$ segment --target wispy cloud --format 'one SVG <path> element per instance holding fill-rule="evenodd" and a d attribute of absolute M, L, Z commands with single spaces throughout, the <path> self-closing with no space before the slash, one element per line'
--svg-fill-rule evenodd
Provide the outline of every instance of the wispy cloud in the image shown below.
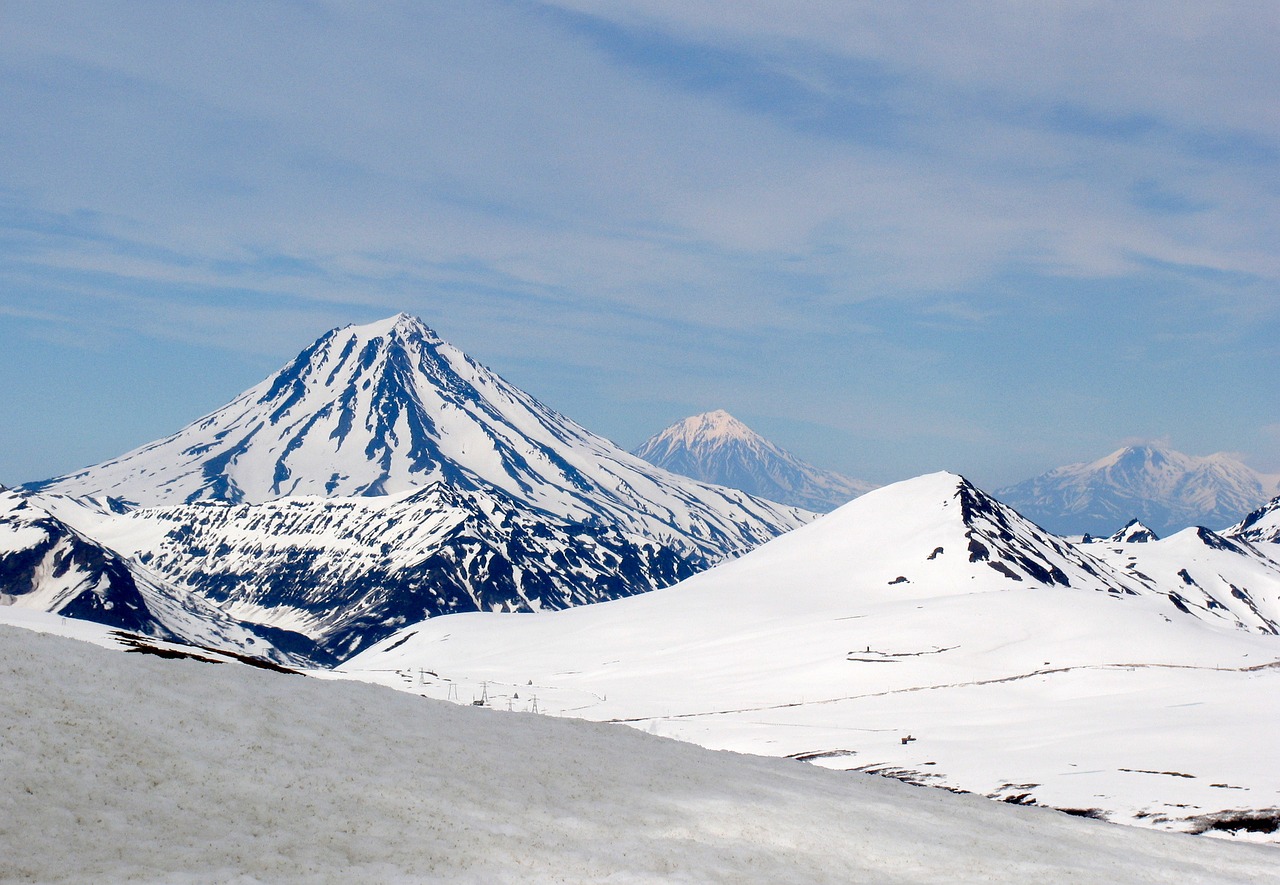
<path fill-rule="evenodd" d="M 1275 385 L 1280 292 L 1278 10 L 1254 4 L 779 3 L 630 0 L 367 6 L 342 2 L 170 4 L 164 16 L 134 4 L 13 3 L 0 30 L 0 309 L 15 319 L 3 335 L 31 338 L 58 327 L 219 348 L 252 361 L 281 358 L 324 327 L 409 309 L 585 423 L 633 442 L 686 407 L 722 404 L 796 428 L 839 428 L 844 444 L 818 433 L 809 456 L 858 474 L 860 450 L 875 453 L 881 477 L 947 453 L 1013 481 L 1019 464 L 1182 421 L 1194 442 L 1230 426 L 1240 439 L 1196 447 L 1260 449 L 1256 421 L 1223 417 L 1226 405 L 1189 400 L 1176 416 L 1163 396 L 1146 405 L 1103 390 L 1122 371 L 1150 391 L 1214 362 L 1226 383 Z M 1076 417 L 1097 430 L 1060 433 Z M 888 435 L 930 441 L 881 445 Z M 805 438 L 781 440 L 805 455 Z"/>

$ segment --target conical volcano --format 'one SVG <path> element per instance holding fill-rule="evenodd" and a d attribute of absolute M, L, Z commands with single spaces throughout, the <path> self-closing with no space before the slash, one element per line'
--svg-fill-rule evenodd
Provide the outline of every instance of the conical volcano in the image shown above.
<path fill-rule="evenodd" d="M 373 324 L 336 329 L 319 338 L 279 372 L 171 436 L 86 470 L 28 487 L 41 500 L 83 502 L 66 510 L 72 515 L 107 497 L 129 503 L 124 513 L 97 513 L 85 528 L 96 540 L 242 622 L 304 635 L 317 662 L 339 661 L 404 624 L 456 611 L 561 608 L 641 593 L 671 584 L 809 521 L 814 514 L 667 472 L 640 459 L 550 409 L 449 344 L 416 318 L 401 314 Z"/>
<path fill-rule="evenodd" d="M 27 487 L 31 490 L 74 495 L 113 496 L 144 507 L 198 502 L 259 503 L 290 496 L 356 497 L 394 494 L 438 483 L 468 491 L 496 489 L 524 504 L 569 521 L 611 525 L 652 537 L 670 538 L 713 559 L 738 553 L 808 520 L 810 514 L 672 474 L 648 464 L 537 401 L 444 340 L 418 318 L 402 314 L 374 323 L 330 330 L 283 368 L 223 407 L 170 436 L 93 467 Z"/>
<path fill-rule="evenodd" d="M 684 418 L 650 438 L 635 450 L 635 454 L 656 465 L 701 481 L 743 489 L 751 494 L 815 511 L 828 512 L 873 489 L 875 485 L 815 467 L 766 439 L 722 409 Z"/>

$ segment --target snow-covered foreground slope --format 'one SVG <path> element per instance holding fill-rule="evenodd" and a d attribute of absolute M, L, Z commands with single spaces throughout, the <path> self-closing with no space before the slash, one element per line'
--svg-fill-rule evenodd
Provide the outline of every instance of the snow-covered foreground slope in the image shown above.
<path fill-rule="evenodd" d="M 668 589 L 620 601 L 543 615 L 452 615 L 408 627 L 346 664 L 351 675 L 465 703 L 486 693 L 491 704 L 573 716 L 622 722 L 710 747 L 801 758 L 834 768 L 882 771 L 912 780 L 1105 816 L 1116 821 L 1196 831 L 1214 826 L 1265 831 L 1280 815 L 1280 642 L 1206 610 L 1180 604 L 1142 579 L 1047 534 L 953 475 L 935 474 L 872 492 L 812 524 Z"/>
<path fill-rule="evenodd" d="M 433 881 L 949 883 L 995 881 L 1098 883 L 1248 883 L 1266 881 L 1280 859 L 1275 849 L 1140 831 L 855 775 L 837 774 L 783 760 L 715 753 L 618 727 L 443 705 L 360 683 L 316 680 L 241 667 L 113 653 L 71 640 L 0 627 L 0 723 L 0 882 L 388 882 Z"/>
<path fill-rule="evenodd" d="M 723 410 L 716 410 L 683 419 L 651 437 L 635 450 L 635 454 L 658 466 L 702 481 L 744 490 L 757 496 L 819 512 L 827 512 L 874 488 L 874 484 L 815 467 L 769 441 Z"/>

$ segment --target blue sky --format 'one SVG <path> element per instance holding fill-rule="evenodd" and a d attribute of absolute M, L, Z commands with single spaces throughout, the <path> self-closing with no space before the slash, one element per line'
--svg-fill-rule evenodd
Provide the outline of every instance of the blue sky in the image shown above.
<path fill-rule="evenodd" d="M 35 480 L 109 457 L 173 431 L 266 376 L 327 328 L 407 310 L 541 400 L 629 448 L 680 416 L 722 407 L 809 461 L 881 483 L 946 467 L 993 488 L 1137 439 L 1162 439 L 1189 453 L 1237 452 L 1255 469 L 1280 473 L 1280 6 L 1254 3 L 714 3 L 697 0 L 423 3 L 269 2 L 7 3 L 0 7 L 0 323 L 0 484 Z"/>

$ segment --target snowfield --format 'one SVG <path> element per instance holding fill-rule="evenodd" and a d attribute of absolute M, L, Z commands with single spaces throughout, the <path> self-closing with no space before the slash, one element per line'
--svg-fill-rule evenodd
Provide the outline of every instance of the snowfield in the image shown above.
<path fill-rule="evenodd" d="M 882 778 L 831 772 L 790 761 L 716 752 L 615 726 L 450 705 L 357 682 L 313 679 L 245 667 L 112 652 L 75 640 L 2 626 L 0 630 L 0 728 L 0 882 L 412 882 L 416 881 L 815 882 L 1257 883 L 1273 877 L 1280 854 L 1273 848 L 1151 832 L 911 786 Z"/>
<path fill-rule="evenodd" d="M 329 332 L 273 377 L 174 435 L 97 466 L 0 495 L 0 622 L 104 645 L 110 652 L 50 636 L 0 632 L 4 732 L 0 744 L 0 881 L 476 881 L 1253 881 L 1276 868 L 1277 849 L 1114 829 L 1103 821 L 1252 842 L 1280 841 L 1280 498 L 1221 533 L 1193 527 L 1160 541 L 1136 521 L 1106 540 L 1075 544 L 1050 533 L 953 473 L 930 474 L 869 492 L 823 516 L 675 475 L 623 451 L 501 380 L 410 316 Z M 667 452 L 812 492 L 833 487 L 784 453 L 760 469 L 766 443 L 723 412 L 688 420 L 667 437 Z M 1108 480 L 1133 480 L 1124 507 L 1164 489 L 1221 506 L 1216 476 L 1150 452 L 1106 461 Z M 304 678 L 286 667 L 342 665 Z"/>

